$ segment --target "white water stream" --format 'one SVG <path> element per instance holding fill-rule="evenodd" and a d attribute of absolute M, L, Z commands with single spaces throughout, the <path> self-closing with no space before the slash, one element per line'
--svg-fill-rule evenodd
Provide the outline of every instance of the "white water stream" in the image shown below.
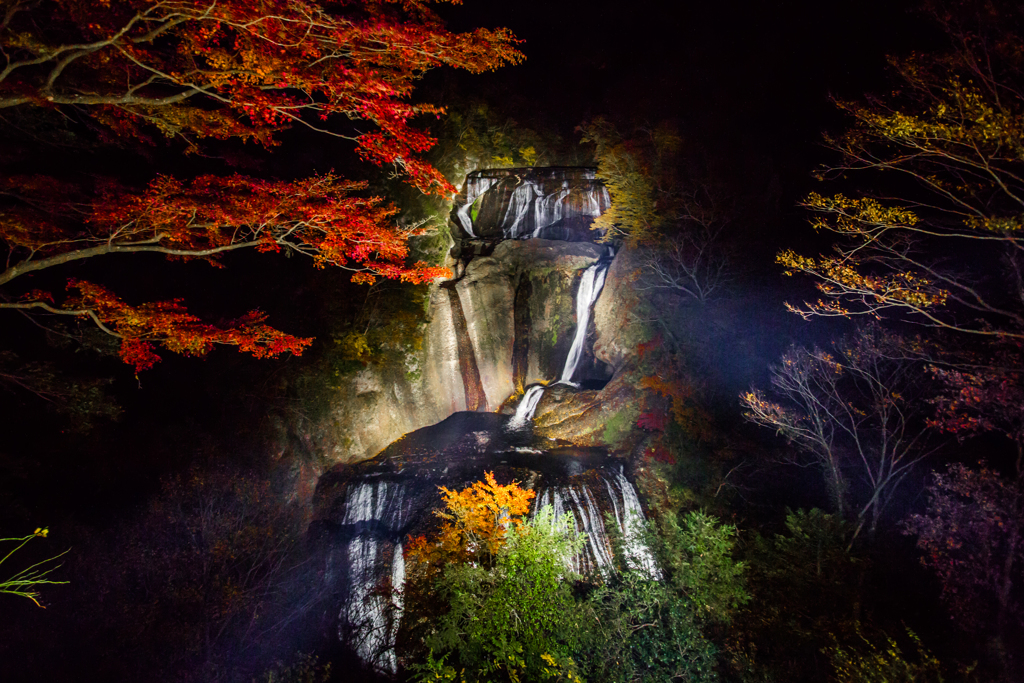
<path fill-rule="evenodd" d="M 572 381 L 582 355 L 592 307 L 599 295 L 604 284 L 609 264 L 600 261 L 587 268 L 582 277 L 576 299 L 576 308 L 577 326 L 575 334 L 559 383 L 576 386 Z"/>
<path fill-rule="evenodd" d="M 555 522 L 567 514 L 572 514 L 574 535 L 578 538 L 580 534 L 585 534 L 585 544 L 578 556 L 567 559 L 568 568 L 577 574 L 606 573 L 612 571 L 612 550 L 602 514 L 595 501 L 595 496 L 586 483 L 540 489 L 535 498 L 531 516 L 535 517 L 544 505 L 552 505 Z M 615 521 L 623 540 L 623 553 L 627 567 L 646 573 L 650 578 L 660 579 L 661 575 L 653 555 L 644 541 L 642 526 L 644 517 L 636 490 L 620 470 L 611 476 L 602 473 L 601 477 L 613 507 Z"/>
<path fill-rule="evenodd" d="M 339 615 L 341 627 L 348 633 L 339 633 L 339 638 L 352 644 L 360 658 L 382 671 L 394 674 L 398 671 L 394 644 L 404 605 L 400 593 L 405 580 L 405 567 L 402 544 L 381 541 L 367 529 L 359 532 L 349 542 L 347 550 L 350 596 Z M 342 525 L 353 525 L 356 529 L 376 523 L 391 529 L 400 529 L 404 523 L 404 510 L 405 486 L 384 481 L 356 483 L 347 493 Z M 388 560 L 391 564 L 390 575 L 392 586 L 395 590 L 390 597 L 377 592 L 381 565 Z"/>
<path fill-rule="evenodd" d="M 500 180 L 499 178 L 479 177 L 473 176 L 466 179 L 464 191 L 465 197 L 465 204 L 457 210 L 456 214 L 462 227 L 470 237 L 477 237 L 473 230 L 473 221 L 470 213 L 476 200 Z"/>
<path fill-rule="evenodd" d="M 582 357 L 592 309 L 603 287 L 610 263 L 598 261 L 587 268 L 582 277 L 576 297 L 576 311 L 577 325 L 572 344 L 560 377 L 556 384 L 563 384 L 575 387 L 580 386 L 572 381 Z M 532 419 L 546 387 L 538 384 L 528 388 L 517 406 L 516 411 L 507 427 L 513 430 L 521 429 Z"/>
<path fill-rule="evenodd" d="M 508 424 L 509 428 L 515 430 L 524 427 L 533 417 L 537 406 L 543 394 L 545 389 L 544 385 L 539 385 L 530 386 L 525 392 L 517 407 L 516 412 Z"/>
<path fill-rule="evenodd" d="M 470 239 L 480 237 L 474 229 L 473 207 L 484 194 L 500 183 L 516 180 L 517 184 L 512 189 L 504 213 L 493 228 L 500 229 L 503 239 L 520 239 L 540 237 L 545 229 L 557 225 L 564 220 L 598 218 L 610 205 L 610 196 L 603 184 L 594 183 L 595 175 L 592 171 L 583 175 L 580 179 L 592 183 L 583 187 L 573 185 L 573 181 L 564 178 L 555 190 L 551 182 L 543 177 L 519 177 L 502 174 L 492 176 L 471 174 L 466 179 L 463 192 L 465 202 L 455 211 L 456 219 Z"/>

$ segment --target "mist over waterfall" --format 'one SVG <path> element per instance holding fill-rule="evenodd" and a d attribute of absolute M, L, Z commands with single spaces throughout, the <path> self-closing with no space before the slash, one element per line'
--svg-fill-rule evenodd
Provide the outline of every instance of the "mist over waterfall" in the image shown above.
<path fill-rule="evenodd" d="M 609 207 L 608 194 L 592 169 L 538 168 L 482 171 L 470 174 L 451 214 L 456 278 L 432 287 L 419 379 L 367 380 L 353 388 L 357 396 L 368 396 L 369 424 L 398 424 L 398 414 L 411 426 L 369 459 L 339 465 L 321 477 L 315 497 L 317 535 L 326 544 L 325 579 L 339 598 L 334 629 L 338 639 L 368 671 L 390 677 L 401 667 L 394 648 L 404 609 L 400 593 L 406 577 L 403 551 L 407 537 L 433 533 L 437 520 L 431 511 L 441 504 L 438 486 L 459 490 L 493 472 L 500 482 L 522 481 L 536 492 L 532 516 L 549 504 L 555 521 L 571 514 L 573 533 L 583 539 L 580 552 L 566 560 L 568 569 L 584 576 L 602 576 L 614 570 L 610 523 L 622 541 L 622 562 L 657 578 L 659 571 L 642 538 L 643 507 L 629 475 L 628 451 L 613 449 L 603 409 L 628 421 L 632 402 L 615 382 L 615 366 L 597 357 L 592 342 L 600 337 L 595 310 L 607 291 L 616 256 L 613 246 L 600 244 L 589 224 Z M 553 410 L 579 404 L 581 415 L 595 415 L 587 433 L 564 426 L 560 437 L 545 436 L 539 422 L 550 423 Z"/>

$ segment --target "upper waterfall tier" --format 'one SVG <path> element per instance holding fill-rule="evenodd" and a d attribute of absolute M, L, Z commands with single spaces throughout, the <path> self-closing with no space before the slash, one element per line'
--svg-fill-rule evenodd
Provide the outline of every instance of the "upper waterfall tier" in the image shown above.
<path fill-rule="evenodd" d="M 462 239 L 482 239 L 486 240 L 539 238 L 572 241 L 593 241 L 601 235 L 590 229 L 594 220 L 610 207 L 609 193 L 601 181 L 597 181 L 594 168 L 562 167 L 531 167 L 481 170 L 468 174 L 462 193 L 456 200 L 452 213 L 452 223 Z"/>

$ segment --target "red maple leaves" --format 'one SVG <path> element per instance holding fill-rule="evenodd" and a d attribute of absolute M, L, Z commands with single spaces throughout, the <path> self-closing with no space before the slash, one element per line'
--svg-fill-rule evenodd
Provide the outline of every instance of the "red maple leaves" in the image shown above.
<path fill-rule="evenodd" d="M 508 29 L 450 32 L 424 0 L 358 0 L 333 4 L 303 0 L 44 0 L 10 6 L 0 22 L 0 44 L 7 61 L 0 73 L 0 108 L 37 107 L 73 109 L 105 127 L 111 141 L 128 137 L 146 140 L 155 132 L 186 141 L 193 151 L 201 138 L 252 140 L 272 147 L 280 130 L 296 124 L 353 141 L 357 155 L 378 165 L 391 165 L 418 190 L 448 198 L 455 190 L 439 171 L 420 157 L 436 140 L 412 124 L 415 116 L 443 114 L 442 107 L 409 102 L 415 82 L 433 67 L 450 66 L 476 73 L 523 60 Z M 0 287 L 25 274 L 104 254 L 150 252 L 215 262 L 224 253 L 243 248 L 308 255 L 317 267 L 333 266 L 352 270 L 354 282 L 369 283 L 380 277 L 421 284 L 450 273 L 444 268 L 408 263 L 408 239 L 418 231 L 401 229 L 394 220 L 397 210 L 378 197 L 364 196 L 367 185 L 328 174 L 292 181 L 205 175 L 187 181 L 160 175 L 139 192 L 106 182 L 86 189 L 43 175 L 0 180 L 0 245 L 6 247 L 7 267 L 0 274 Z M 60 305 L 44 290 L 0 298 L 0 308 L 41 309 L 54 313 L 85 316 L 122 340 L 122 357 L 139 370 L 156 363 L 155 345 L 180 353 L 202 356 L 215 344 L 230 344 L 259 357 L 301 352 L 311 341 L 272 330 L 257 311 L 225 325 L 202 323 L 176 301 L 129 305 L 99 284 L 74 282 L 78 294 Z M 338 119 L 349 121 L 340 130 L 325 123 Z"/>
<path fill-rule="evenodd" d="M 236 320 L 218 325 L 207 323 L 188 312 L 179 300 L 143 304 L 137 307 L 129 305 L 100 285 L 72 280 L 68 286 L 69 290 L 77 290 L 77 295 L 66 301 L 67 311 L 79 310 L 84 315 L 93 317 L 100 326 L 110 333 L 121 338 L 120 357 L 127 363 L 134 366 L 137 372 L 148 369 L 160 361 L 155 345 L 159 344 L 172 352 L 190 356 L 205 356 L 216 345 L 231 345 L 258 358 L 275 357 L 287 352 L 299 355 L 312 343 L 313 339 L 290 336 L 263 324 L 266 317 L 261 311 L 252 311 Z"/>
<path fill-rule="evenodd" d="M 424 0 L 368 0 L 331 4 L 300 0 L 105 0 L 51 0 L 12 6 L 0 28 L 0 45 L 9 59 L 0 74 L 0 108 L 35 105 L 86 108 L 117 135 L 147 136 L 153 130 L 174 138 L 248 138 L 266 145 L 275 144 L 275 133 L 290 125 L 302 125 L 355 141 L 361 155 L 377 164 L 395 164 L 423 192 L 451 195 L 455 190 L 436 169 L 416 157 L 435 141 L 409 123 L 416 115 L 440 115 L 441 107 L 408 102 L 415 82 L 431 69 L 445 65 L 478 73 L 523 60 L 508 29 L 480 29 L 464 33 L 451 33 Z M 371 123 L 376 130 L 343 133 L 320 127 L 334 116 Z"/>

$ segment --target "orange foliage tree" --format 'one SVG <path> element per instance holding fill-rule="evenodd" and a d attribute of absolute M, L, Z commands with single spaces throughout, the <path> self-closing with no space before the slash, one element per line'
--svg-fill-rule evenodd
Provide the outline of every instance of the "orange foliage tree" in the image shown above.
<path fill-rule="evenodd" d="M 77 0 L 10 1 L 0 15 L 0 47 L 6 59 L 0 70 L 0 111 L 39 107 L 85 117 L 109 138 L 149 140 L 154 132 L 183 141 L 192 152 L 201 138 L 252 140 L 270 148 L 281 130 L 296 125 L 353 141 L 358 156 L 378 165 L 389 165 L 420 191 L 450 197 L 455 188 L 421 156 L 435 141 L 411 122 L 416 115 L 442 115 L 442 107 L 408 102 L 415 82 L 432 67 L 451 66 L 477 73 L 523 59 L 507 29 L 450 33 L 424 0 L 364 0 L 335 4 L 297 0 L 102 0 L 94 3 Z M 186 181 L 161 176 L 140 191 L 111 184 L 88 188 L 47 176 L 8 178 L 0 189 L 0 242 L 7 258 L 0 279 L 0 307 L 84 317 L 122 340 L 122 358 L 142 370 L 157 361 L 156 344 L 177 352 L 202 355 L 216 344 L 234 345 L 259 357 L 301 352 L 311 341 L 271 329 L 258 310 L 220 326 L 202 322 L 176 301 L 129 305 L 99 284 L 72 282 L 73 295 L 58 303 L 53 292 L 14 290 L 18 277 L 71 262 L 107 254 L 155 252 L 178 258 L 215 260 L 226 252 L 246 248 L 307 254 L 319 265 L 353 269 L 355 282 L 369 283 L 380 277 L 420 283 L 445 274 L 443 269 L 407 264 L 408 240 L 417 231 L 400 229 L 392 219 L 397 211 L 380 198 L 364 196 L 365 184 L 328 174 L 284 183 L 239 176 L 204 176 Z M 338 118 L 365 124 L 361 133 L 330 126 Z"/>
<path fill-rule="evenodd" d="M 477 73 L 522 60 L 508 29 L 450 33 L 425 0 L 360 0 L 342 3 L 300 0 L 64 0 L 10 0 L 3 5 L 0 41 L 7 61 L 0 75 L 0 109 L 29 106 L 70 107 L 84 111 L 118 135 L 144 136 L 153 131 L 190 140 L 207 137 L 252 139 L 270 146 L 277 132 L 294 123 L 355 141 L 361 156 L 379 163 L 396 163 L 423 192 L 452 189 L 439 172 L 416 155 L 432 147 L 434 140 L 409 124 L 416 114 L 441 114 L 441 107 L 407 102 L 416 81 L 432 67 L 451 66 Z M 334 114 L 373 124 L 373 129 L 353 135 L 335 131 L 324 125 Z"/>
<path fill-rule="evenodd" d="M 522 516 L 528 513 L 535 491 L 522 489 L 515 480 L 506 486 L 498 484 L 492 472 L 485 472 L 485 481 L 479 481 L 460 491 L 453 491 L 440 486 L 445 507 L 434 512 L 444 523 L 434 539 L 429 541 L 423 536 L 411 539 L 407 547 L 407 555 L 429 575 L 441 569 L 445 563 L 474 561 L 489 566 L 498 550 L 504 542 L 509 528 L 522 526 Z"/>

